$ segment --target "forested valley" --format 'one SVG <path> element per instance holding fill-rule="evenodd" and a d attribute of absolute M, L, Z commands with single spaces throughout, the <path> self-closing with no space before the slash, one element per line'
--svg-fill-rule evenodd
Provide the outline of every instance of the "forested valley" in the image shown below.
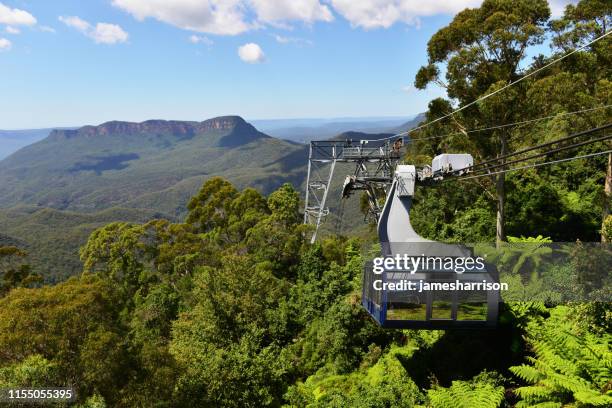
<path fill-rule="evenodd" d="M 415 229 L 426 238 L 448 242 L 606 242 L 595 260 L 577 250 L 566 265 L 551 265 L 588 301 L 544 300 L 501 304 L 498 328 L 487 330 L 452 330 L 444 331 L 381 329 L 360 305 L 363 264 L 379 252 L 373 228 L 369 236 L 326 234 L 310 245 L 311 227 L 303 224 L 303 201 L 298 187 L 288 183 L 266 196 L 252 188 L 239 189 L 221 177 L 210 177 L 187 205 L 187 217 L 179 222 L 158 219 L 142 223 L 114 222 L 97 229 L 80 250 L 83 273 L 55 285 L 45 285 L 41 276 L 28 265 L 28 253 L 16 243 L 0 247 L 0 387 L 70 386 L 76 390 L 78 407 L 592 407 L 612 406 L 612 310 L 609 273 L 595 282 L 585 274 L 590 262 L 612 266 L 612 191 L 606 191 L 606 176 L 612 186 L 610 154 L 419 189 L 411 216 Z M 551 19 L 547 0 L 485 0 L 480 8 L 464 10 L 431 38 L 428 48 L 429 63 L 415 77 L 415 87 L 444 86 L 449 98 L 432 100 L 424 122 L 429 122 L 520 79 L 518 83 L 445 119 L 411 133 L 405 161 L 423 166 L 439 153 L 470 152 L 478 162 L 610 123 L 612 99 L 612 45 L 607 36 L 549 66 L 550 62 L 606 34 L 612 24 L 612 5 L 606 0 L 583 0 L 567 7 L 561 19 Z M 609 139 L 534 160 L 539 163 L 610 150 Z M 546 253 L 533 253 L 533 262 Z"/>

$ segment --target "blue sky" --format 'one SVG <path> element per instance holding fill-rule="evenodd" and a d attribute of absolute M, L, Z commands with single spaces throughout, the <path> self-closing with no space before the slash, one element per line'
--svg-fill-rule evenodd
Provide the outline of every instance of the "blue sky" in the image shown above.
<path fill-rule="evenodd" d="M 454 12 L 466 6 L 477 5 L 478 0 L 252 0 L 0 0 L 0 129 L 70 126 L 101 123 L 108 120 L 140 121 L 153 118 L 189 120 L 203 120 L 217 115 L 237 114 L 249 119 L 319 117 L 408 116 L 425 110 L 429 100 L 443 94 L 438 88 L 416 91 L 411 86 L 416 72 L 426 61 L 426 44 L 431 35 L 450 21 Z"/>

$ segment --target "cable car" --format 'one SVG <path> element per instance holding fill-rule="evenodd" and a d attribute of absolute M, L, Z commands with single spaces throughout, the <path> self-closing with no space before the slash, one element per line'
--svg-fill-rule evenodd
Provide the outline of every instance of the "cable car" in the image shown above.
<path fill-rule="evenodd" d="M 383 208 L 378 221 L 378 233 L 383 255 L 379 259 L 401 261 L 377 271 L 373 261 L 364 268 L 362 299 L 363 306 L 382 327 L 391 328 L 436 329 L 495 327 L 497 323 L 499 299 L 499 281 L 495 267 L 474 256 L 473 251 L 465 246 L 440 243 L 425 239 L 417 234 L 412 227 L 409 214 L 418 176 L 414 165 L 398 165 Z"/>
<path fill-rule="evenodd" d="M 404 139 L 397 139 L 392 145 L 389 139 L 363 141 L 358 144 L 351 142 L 327 141 L 311 142 L 309 160 L 304 221 L 315 226 L 311 241 L 315 241 L 318 229 L 329 212 L 326 202 L 337 162 L 355 164 L 355 173 L 347 176 L 342 189 L 342 198 L 348 198 L 355 191 L 365 191 L 369 206 L 368 218 L 377 220 L 379 239 L 382 251 L 381 258 L 391 259 L 397 257 L 448 259 L 455 266 L 459 260 L 474 259 L 473 251 L 465 246 L 445 244 L 431 241 L 419 236 L 412 227 L 409 214 L 416 185 L 429 186 L 447 178 L 470 173 L 474 167 L 472 155 L 466 154 L 445 154 L 434 157 L 431 165 L 418 170 L 412 165 L 399 164 Z M 497 323 L 499 299 L 499 290 L 495 288 L 484 290 L 456 290 L 444 289 L 452 285 L 500 284 L 495 267 L 483 262 L 483 268 L 462 271 L 443 265 L 425 263 L 419 267 L 410 269 L 395 267 L 376 272 L 374 263 L 370 263 L 364 270 L 363 280 L 362 303 L 367 312 L 383 327 L 396 328 L 433 329 L 494 327 Z M 384 190 L 387 197 L 382 209 L 376 192 Z"/>

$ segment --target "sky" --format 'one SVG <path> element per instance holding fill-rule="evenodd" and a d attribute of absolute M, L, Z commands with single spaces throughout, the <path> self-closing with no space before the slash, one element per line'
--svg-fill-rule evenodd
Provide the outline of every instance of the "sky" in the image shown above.
<path fill-rule="evenodd" d="M 99 124 L 111 120 L 141 121 L 151 119 L 202 120 L 216 116 L 234 114 L 253 119 L 410 116 L 425 111 L 429 100 L 443 95 L 443 91 L 433 86 L 420 92 L 412 86 L 417 69 L 427 62 L 426 45 L 431 35 L 450 22 L 454 14 L 466 7 L 479 6 L 480 0 L 88 0 L 0 0 L 0 129 L 21 129 Z M 552 0 L 552 13 L 558 15 L 569 0 Z"/>

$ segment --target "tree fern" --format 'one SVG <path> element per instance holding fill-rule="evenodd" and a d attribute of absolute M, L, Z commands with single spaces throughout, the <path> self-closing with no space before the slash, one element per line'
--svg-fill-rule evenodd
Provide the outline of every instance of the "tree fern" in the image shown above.
<path fill-rule="evenodd" d="M 430 406 L 437 408 L 498 408 L 504 399 L 504 388 L 500 386 L 495 386 L 491 384 L 478 382 L 453 381 L 451 387 L 447 388 L 442 387 L 438 387 L 428 390 L 428 395 Z"/>
<path fill-rule="evenodd" d="M 516 407 L 559 407 L 566 404 L 574 404 L 578 406 L 612 406 L 612 354 L 610 350 L 611 334 L 605 334 L 596 336 L 589 332 L 579 334 L 568 320 L 571 309 L 567 307 L 557 307 L 551 311 L 550 319 L 533 321 L 527 327 L 526 339 L 536 357 L 527 357 L 528 364 L 509 368 L 515 375 L 530 385 L 518 388 L 514 391 L 522 399 Z"/>

